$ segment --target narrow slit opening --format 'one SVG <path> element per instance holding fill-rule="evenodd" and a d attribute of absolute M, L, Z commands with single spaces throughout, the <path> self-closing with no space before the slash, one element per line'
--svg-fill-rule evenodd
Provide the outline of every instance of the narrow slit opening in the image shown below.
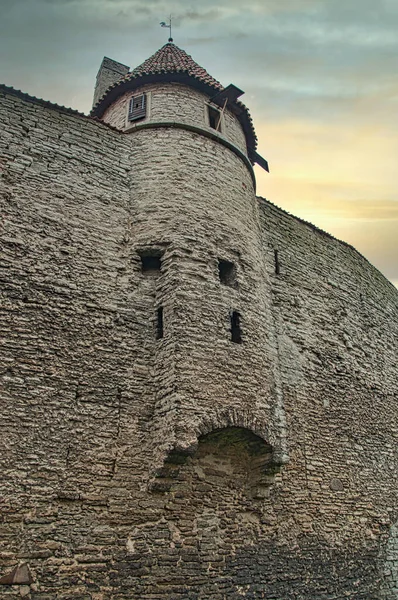
<path fill-rule="evenodd" d="M 156 317 L 156 339 L 162 339 L 164 334 L 163 323 L 163 307 L 159 307 L 157 310 Z"/>
<path fill-rule="evenodd" d="M 275 272 L 275 274 L 279 275 L 280 273 L 280 267 L 278 251 L 276 248 L 274 251 Z"/>
<path fill-rule="evenodd" d="M 233 311 L 230 316 L 231 324 L 231 341 L 234 343 L 242 343 L 241 328 L 240 317 L 240 313 L 236 311 Z"/>

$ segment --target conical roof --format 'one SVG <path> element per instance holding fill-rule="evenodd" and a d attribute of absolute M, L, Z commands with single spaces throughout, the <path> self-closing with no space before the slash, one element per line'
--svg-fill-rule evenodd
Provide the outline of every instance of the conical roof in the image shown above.
<path fill-rule="evenodd" d="M 202 67 L 194 61 L 192 57 L 172 42 L 168 42 L 140 65 L 110 86 L 94 106 L 91 112 L 92 116 L 101 118 L 105 111 L 119 96 L 144 84 L 163 81 L 168 82 L 179 82 L 196 88 L 211 97 L 225 88 Z M 249 112 L 245 105 L 238 100 L 229 104 L 229 108 L 235 113 L 245 132 L 249 155 L 256 149 L 257 139 Z"/>
<path fill-rule="evenodd" d="M 162 47 L 149 58 L 131 72 L 126 75 L 123 79 L 130 80 L 146 75 L 165 73 L 184 73 L 218 90 L 223 89 L 223 86 L 204 69 L 193 60 L 191 56 L 173 43 L 169 42 Z"/>

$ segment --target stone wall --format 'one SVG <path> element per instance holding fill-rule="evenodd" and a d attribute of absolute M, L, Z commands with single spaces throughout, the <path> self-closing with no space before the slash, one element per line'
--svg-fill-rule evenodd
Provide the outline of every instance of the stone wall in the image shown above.
<path fill-rule="evenodd" d="M 140 292 L 131 283 L 132 271 L 125 236 L 129 221 L 129 173 L 131 169 L 128 140 L 120 134 L 90 120 L 7 95 L 1 98 L 1 137 L 0 144 L 2 219 L 2 318 L 4 342 L 0 363 L 2 367 L 2 533 L 1 574 L 20 562 L 28 561 L 37 582 L 32 588 L 33 598 L 91 597 L 92 589 L 86 586 L 84 572 L 101 570 L 104 564 L 101 558 L 92 564 L 88 555 L 101 554 L 102 544 L 117 540 L 110 527 L 101 521 L 101 513 L 117 514 L 124 504 L 123 489 L 112 495 L 111 507 L 105 490 L 113 487 L 112 479 L 116 460 L 122 460 L 124 449 L 114 446 L 121 429 L 132 441 L 128 450 L 138 455 L 141 440 L 135 434 L 138 420 L 146 416 L 145 395 L 151 394 L 145 372 L 150 368 L 152 324 L 143 299 L 135 303 L 131 297 Z M 0 592 L 2 598 L 20 597 L 18 588 L 3 586 Z"/>
<path fill-rule="evenodd" d="M 204 128 L 214 133 L 214 129 L 210 128 L 207 109 L 209 98 L 208 96 L 192 88 L 176 83 L 157 83 L 145 85 L 121 95 L 104 113 L 102 120 L 121 130 L 134 125 L 134 123 L 126 123 L 129 103 L 132 96 L 144 93 L 148 94 L 147 99 L 147 118 L 136 123 L 166 121 L 186 124 Z M 229 110 L 225 110 L 222 118 L 220 135 L 247 154 L 246 142 L 243 130 L 238 120 Z"/>
<path fill-rule="evenodd" d="M 390 529 L 388 541 L 385 551 L 384 558 L 385 558 L 384 571 L 384 587 L 383 589 L 384 593 L 382 596 L 383 600 L 396 600 L 398 597 L 398 528 L 395 522 Z"/>
<path fill-rule="evenodd" d="M 89 119 L 9 93 L 1 93 L 0 194 L 2 205 L 2 323 L 5 342 L 1 351 L 2 507 L 0 565 L 0 597 L 15 600 L 22 596 L 36 600 L 217 600 L 247 598 L 330 600 L 343 597 L 366 600 L 386 598 L 392 542 L 388 543 L 389 527 L 397 521 L 397 291 L 355 250 L 254 196 L 250 172 L 238 156 L 215 141 L 188 131 L 161 128 L 124 134 Z M 219 258 L 235 263 L 236 286 L 224 286 L 218 278 Z M 230 310 L 241 312 L 242 344 L 230 342 Z M 142 272 L 142 256 L 156 250 L 161 256 L 161 271 Z M 164 337 L 156 340 L 156 310 L 164 308 Z M 1 579 L 22 564 L 17 582 L 2 584 Z"/>

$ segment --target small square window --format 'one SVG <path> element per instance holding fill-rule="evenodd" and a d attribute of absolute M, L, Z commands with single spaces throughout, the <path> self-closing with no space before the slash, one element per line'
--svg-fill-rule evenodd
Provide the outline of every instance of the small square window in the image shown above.
<path fill-rule="evenodd" d="M 209 126 L 217 131 L 221 131 L 221 114 L 219 110 L 212 106 L 208 105 Z"/>
<path fill-rule="evenodd" d="M 134 96 L 130 99 L 128 117 L 128 121 L 133 121 L 145 118 L 146 114 L 146 95 L 144 94 Z"/>
<path fill-rule="evenodd" d="M 141 259 L 141 267 L 142 273 L 147 274 L 158 274 L 161 270 L 161 252 L 155 249 L 153 250 L 144 250 L 139 252 Z"/>
<path fill-rule="evenodd" d="M 219 279 L 222 284 L 231 287 L 237 287 L 236 274 L 236 268 L 234 263 L 224 260 L 219 259 L 218 263 Z"/>

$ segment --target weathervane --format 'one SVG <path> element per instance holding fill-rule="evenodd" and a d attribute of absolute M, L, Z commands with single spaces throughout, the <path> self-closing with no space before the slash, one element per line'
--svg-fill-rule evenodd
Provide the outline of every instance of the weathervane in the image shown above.
<path fill-rule="evenodd" d="M 172 17 L 170 14 L 170 20 L 168 25 L 165 21 L 160 22 L 161 27 L 164 27 L 169 28 L 169 37 L 168 41 L 171 42 L 173 42 L 172 33 Z"/>

